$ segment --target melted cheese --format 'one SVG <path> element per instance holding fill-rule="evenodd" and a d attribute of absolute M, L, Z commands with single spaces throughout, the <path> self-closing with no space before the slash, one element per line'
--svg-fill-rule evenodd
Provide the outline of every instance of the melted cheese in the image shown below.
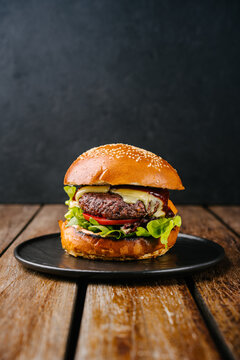
<path fill-rule="evenodd" d="M 157 202 L 159 203 L 159 206 L 157 210 L 153 215 L 156 217 L 164 216 L 165 214 L 162 210 L 163 202 L 158 198 L 147 192 L 138 190 L 124 188 L 120 188 L 114 189 L 109 190 L 113 193 L 119 194 L 123 199 L 124 202 L 134 204 L 139 200 L 142 201 L 145 206 L 146 210 L 150 207 L 150 212 L 152 212 L 153 211 L 155 207 Z"/>
<path fill-rule="evenodd" d="M 77 192 L 75 196 L 75 199 L 78 203 L 79 198 L 83 196 L 84 195 L 82 194 L 95 192 L 100 193 L 107 193 L 109 191 L 110 187 L 111 186 L 107 185 L 105 186 L 85 186 L 80 188 Z"/>

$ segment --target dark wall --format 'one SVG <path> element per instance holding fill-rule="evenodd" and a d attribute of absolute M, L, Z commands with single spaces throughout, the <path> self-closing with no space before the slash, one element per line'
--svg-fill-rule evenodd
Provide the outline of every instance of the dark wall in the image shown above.
<path fill-rule="evenodd" d="M 240 84 L 240 16 L 239 1 L 204 1 L 100 0 L 72 1 L 68 0 L 8 1 L 0 1 L 0 202 L 61 202 L 65 197 L 62 188 L 63 177 L 70 163 L 81 153 L 91 147 L 106 143 L 123 142 L 143 147 L 159 154 L 177 168 L 187 191 L 174 194 L 176 201 L 194 203 L 239 203 L 239 180 L 237 176 L 239 158 Z"/>

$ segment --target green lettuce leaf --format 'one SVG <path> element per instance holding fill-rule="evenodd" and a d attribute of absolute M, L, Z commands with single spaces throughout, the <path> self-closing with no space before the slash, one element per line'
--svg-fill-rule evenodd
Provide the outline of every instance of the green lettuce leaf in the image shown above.
<path fill-rule="evenodd" d="M 138 227 L 136 231 L 136 235 L 139 236 L 148 237 L 152 236 L 146 229 L 142 227 Z"/>
<path fill-rule="evenodd" d="M 167 246 L 168 238 L 169 235 L 172 229 L 176 226 L 180 227 L 181 225 L 181 217 L 178 215 L 172 218 L 168 218 L 162 217 L 158 219 L 150 221 L 147 225 L 147 229 L 140 227 L 137 228 L 136 233 L 137 236 L 151 236 L 155 238 L 157 238 L 161 237 L 161 243 Z"/>
<path fill-rule="evenodd" d="M 90 218 L 89 220 L 90 224 L 95 225 L 99 225 L 99 224 L 96 220 L 91 217 Z"/>
<path fill-rule="evenodd" d="M 75 195 L 76 189 L 76 187 L 72 186 L 66 186 L 65 185 L 64 190 L 67 194 L 69 196 L 70 200 L 72 200 L 74 195 Z"/>
<path fill-rule="evenodd" d="M 147 225 L 147 229 L 150 234 L 155 238 L 158 238 L 167 230 L 171 220 L 170 220 L 167 218 L 164 217 L 162 218 L 150 221 Z"/>
<path fill-rule="evenodd" d="M 70 207 L 68 211 L 65 215 L 65 217 L 68 221 L 66 227 L 74 225 L 78 225 L 84 228 L 88 229 L 88 227 L 90 224 L 83 216 L 83 212 L 81 208 L 75 207 L 71 208 Z"/>
<path fill-rule="evenodd" d="M 84 219 L 84 218 L 82 214 L 83 213 L 82 209 L 77 207 L 72 207 L 74 208 L 69 208 L 68 212 L 65 214 L 65 218 L 68 220 L 69 220 L 73 217 L 76 217 L 80 219 Z"/>
<path fill-rule="evenodd" d="M 83 228 L 88 229 L 89 225 L 89 222 L 84 219 L 85 218 L 81 219 L 80 219 L 74 216 L 74 217 L 71 218 L 68 222 L 66 226 L 67 227 L 74 225 L 78 225 Z"/>
<path fill-rule="evenodd" d="M 102 237 L 106 237 L 110 236 L 111 237 L 116 237 L 114 238 L 119 239 L 125 237 L 126 237 L 126 235 L 123 231 L 118 229 L 113 229 L 115 230 L 109 229 L 109 227 L 108 226 L 98 225 L 88 226 L 88 230 L 92 231 L 96 233 L 98 233 L 98 235 Z"/>
<path fill-rule="evenodd" d="M 65 201 L 65 204 L 69 206 L 70 202 L 73 198 L 76 192 L 76 187 L 72 186 L 66 186 L 65 185 L 64 190 L 67 194 L 69 196 L 69 200 Z"/>

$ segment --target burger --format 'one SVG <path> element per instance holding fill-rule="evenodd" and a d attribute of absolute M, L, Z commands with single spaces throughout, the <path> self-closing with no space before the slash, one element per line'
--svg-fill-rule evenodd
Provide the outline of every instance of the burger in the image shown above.
<path fill-rule="evenodd" d="M 67 170 L 64 180 L 64 189 L 69 198 L 66 202 L 68 210 L 65 216 L 65 221 L 59 221 L 62 246 L 70 255 L 91 259 L 112 260 L 122 261 L 155 258 L 164 254 L 175 244 L 181 224 L 181 219 L 175 206 L 169 198 L 169 190 L 180 190 L 184 188 L 176 170 L 166 161 L 153 153 L 140 148 L 124 144 L 108 144 L 90 149 L 78 157 Z"/>

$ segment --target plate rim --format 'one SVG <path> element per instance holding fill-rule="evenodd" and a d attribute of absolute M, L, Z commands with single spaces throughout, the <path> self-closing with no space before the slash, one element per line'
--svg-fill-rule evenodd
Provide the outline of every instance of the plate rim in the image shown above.
<path fill-rule="evenodd" d="M 163 275 L 185 273 L 190 273 L 199 270 L 203 270 L 208 268 L 220 262 L 225 256 L 225 251 L 223 247 L 217 243 L 211 240 L 197 236 L 189 234 L 179 233 L 178 236 L 186 239 L 190 239 L 202 242 L 207 242 L 211 246 L 218 249 L 218 256 L 213 260 L 193 265 L 176 268 L 143 270 L 133 271 L 129 270 L 125 271 L 111 270 L 95 270 L 87 269 L 83 270 L 79 269 L 63 268 L 58 267 L 54 266 L 46 265 L 39 264 L 25 259 L 20 256 L 19 252 L 21 248 L 34 241 L 43 239 L 44 240 L 51 238 L 60 237 L 60 232 L 54 233 L 46 234 L 29 239 L 24 241 L 17 245 L 14 249 L 14 256 L 18 262 L 19 262 L 25 267 L 45 274 L 63 276 L 68 278 L 90 276 L 94 277 L 101 276 L 103 279 L 111 275 L 114 277 L 124 277 L 122 276 L 130 277 L 140 274 L 144 276 Z M 92 261 L 89 259 L 81 259 L 81 260 Z M 139 260 L 134 260 L 130 263 L 137 262 Z M 117 262 L 111 261 L 107 261 L 110 262 L 115 263 Z"/>

